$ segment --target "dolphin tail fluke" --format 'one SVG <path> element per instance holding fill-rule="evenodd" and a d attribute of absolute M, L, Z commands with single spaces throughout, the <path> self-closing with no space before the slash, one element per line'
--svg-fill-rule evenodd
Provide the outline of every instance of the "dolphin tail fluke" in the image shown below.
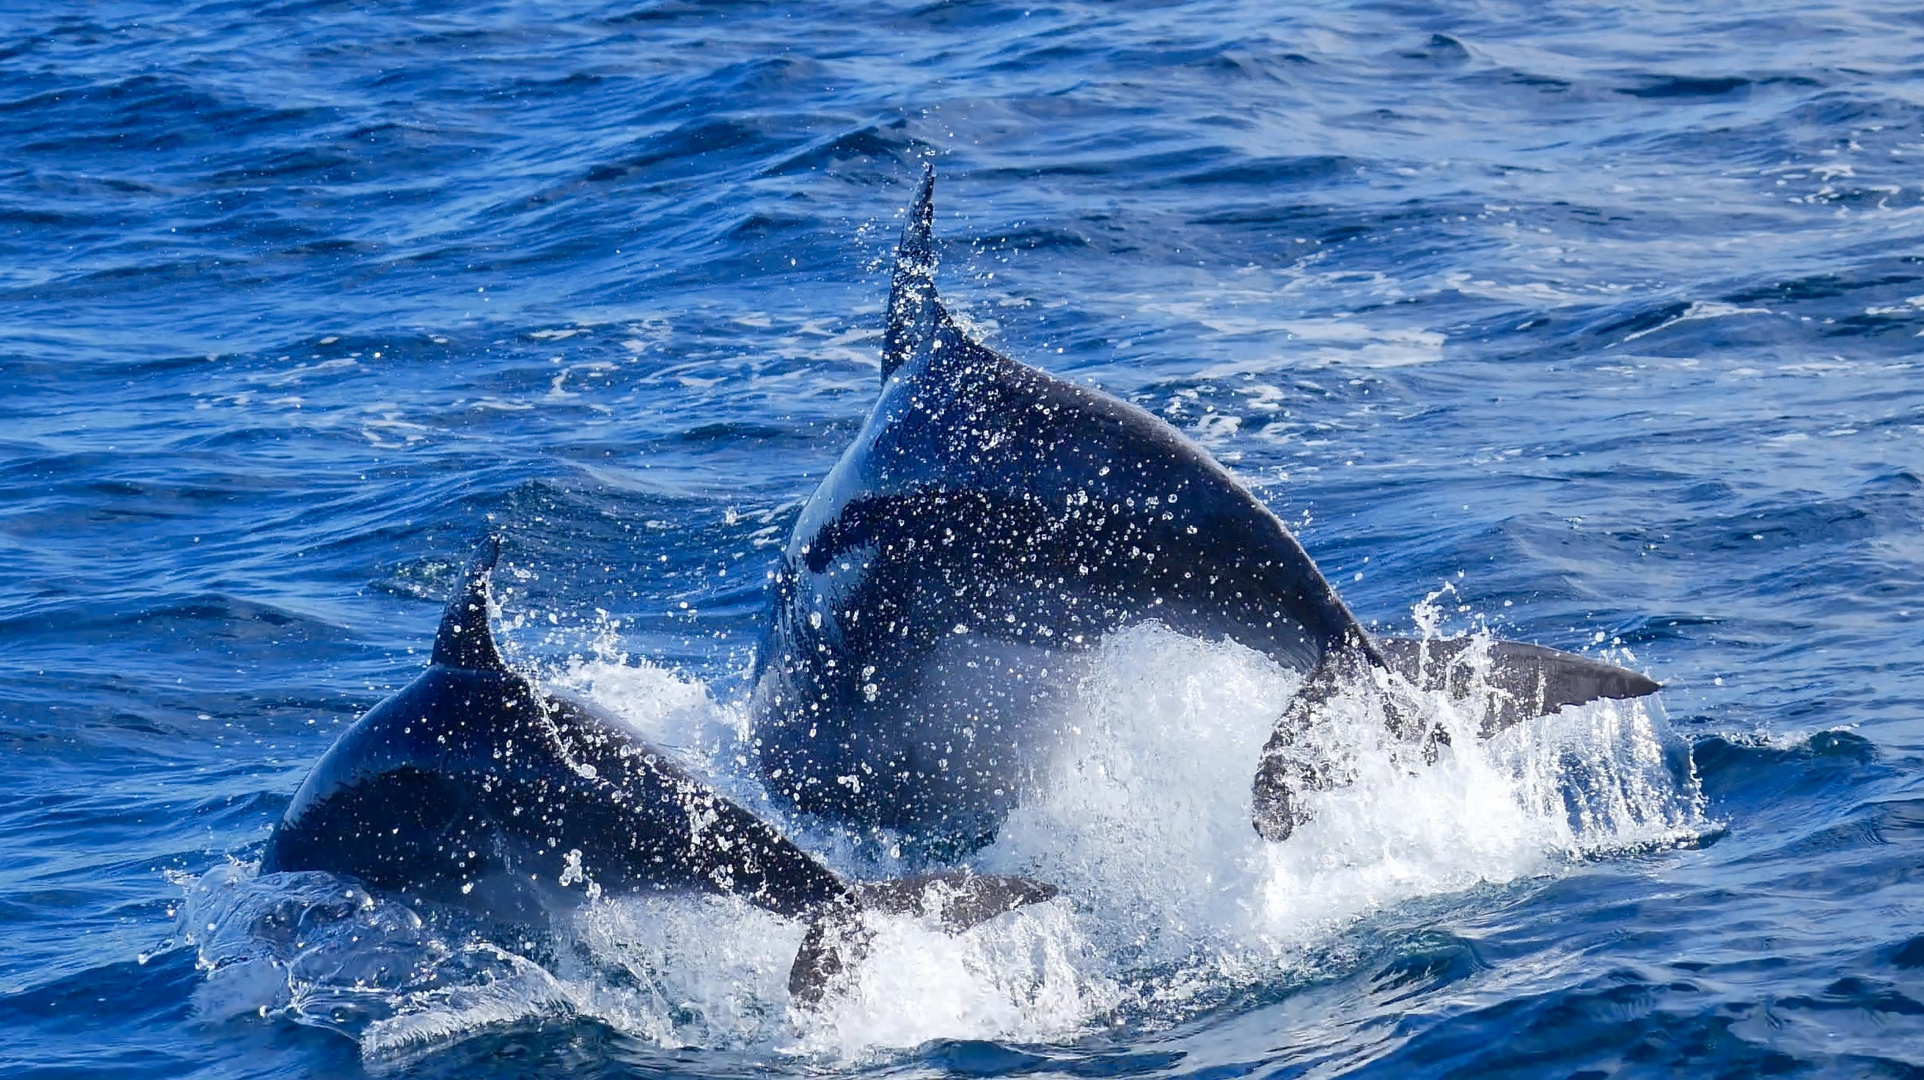
<path fill-rule="evenodd" d="M 489 619 L 491 574 L 499 558 L 501 543 L 500 535 L 488 534 L 478 544 L 463 575 L 446 607 L 435 639 L 431 663 L 442 666 L 481 671 L 508 671 L 493 638 Z"/>
<path fill-rule="evenodd" d="M 907 216 L 897 251 L 892 278 L 885 326 L 882 376 L 884 381 L 914 353 L 916 346 L 947 321 L 933 286 L 936 261 L 932 240 L 934 173 L 932 165 L 925 163 L 924 173 Z"/>
<path fill-rule="evenodd" d="M 1476 638 L 1432 640 L 1384 638 L 1373 641 L 1383 666 L 1422 691 L 1446 690 L 1456 698 L 1483 698 L 1482 738 L 1488 738 L 1524 720 L 1603 698 L 1626 699 L 1655 693 L 1661 685 L 1637 672 L 1558 650 L 1509 641 L 1488 641 L 1486 653 Z M 1300 748 L 1297 740 L 1313 724 L 1321 707 L 1337 695 L 1372 683 L 1368 668 L 1377 661 L 1359 649 L 1332 650 L 1304 683 L 1265 745 L 1253 786 L 1253 822 L 1257 832 L 1270 841 L 1282 841 L 1311 817 L 1302 796 L 1309 791 L 1329 789 L 1343 782 L 1328 766 Z M 1383 700 L 1389 724 L 1405 739 L 1424 739 L 1430 760 L 1449 737 L 1444 729 L 1401 714 L 1387 696 Z"/>
<path fill-rule="evenodd" d="M 851 897 L 828 908 L 812 923 L 792 965 L 789 977 L 789 993 L 798 1004 L 813 1008 L 823 1000 L 836 977 L 857 967 L 869 951 L 873 933 L 860 919 L 864 912 L 933 917 L 946 932 L 959 935 L 1000 914 L 1056 897 L 1057 888 L 1028 878 L 958 872 L 855 885 Z"/>

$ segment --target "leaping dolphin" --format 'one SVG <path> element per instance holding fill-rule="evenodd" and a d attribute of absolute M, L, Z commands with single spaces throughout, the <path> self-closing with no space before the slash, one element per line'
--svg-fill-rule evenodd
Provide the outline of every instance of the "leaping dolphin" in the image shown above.
<path fill-rule="evenodd" d="M 860 433 L 800 512 L 776 575 L 771 617 L 756 660 L 751 720 L 768 791 L 796 809 L 860 827 L 886 827 L 936 853 L 960 854 L 987 842 L 1019 799 L 1049 738 L 1050 711 L 1065 660 L 1117 629 L 1153 619 L 1184 635 L 1235 641 L 1307 676 L 1264 749 L 1253 783 L 1254 826 L 1265 839 L 1283 840 L 1309 817 L 1300 793 L 1335 781 L 1296 745 L 1330 695 L 1387 672 L 1423 688 L 1466 687 L 1466 640 L 1421 642 L 1375 638 L 1356 619 L 1278 517 L 1205 451 L 1146 410 L 1009 359 L 971 338 L 937 296 L 932 239 L 934 171 L 924 174 L 898 246 L 886 316 L 881 393 Z M 1538 646 L 1494 642 L 1486 733 L 1564 705 L 1652 693 L 1659 685 L 1635 672 Z M 1406 737 L 1439 739 L 1387 703 L 1390 723 Z"/>
<path fill-rule="evenodd" d="M 579 903 L 590 883 L 604 891 L 692 891 L 736 895 L 777 914 L 811 923 L 788 979 L 791 994 L 805 1005 L 820 1000 L 833 975 L 851 966 L 867 946 L 861 910 L 931 914 L 956 933 L 995 915 L 1055 895 L 1051 887 L 1019 878 L 963 874 L 874 883 L 848 883 L 759 818 L 684 771 L 626 727 L 580 700 L 542 692 L 503 661 L 491 633 L 489 579 L 500 550 L 498 537 L 483 541 L 446 608 L 427 671 L 362 716 L 314 766 L 267 843 L 260 871 L 322 870 L 352 877 L 374 889 L 451 904 L 517 922 L 532 921 L 559 904 Z"/>

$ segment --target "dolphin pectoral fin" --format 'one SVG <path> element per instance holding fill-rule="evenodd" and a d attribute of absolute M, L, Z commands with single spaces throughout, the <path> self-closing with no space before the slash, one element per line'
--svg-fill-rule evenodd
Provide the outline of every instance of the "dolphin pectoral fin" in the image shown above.
<path fill-rule="evenodd" d="M 1488 668 L 1478 665 L 1474 637 L 1422 641 L 1397 638 L 1378 639 L 1378 645 L 1392 671 L 1424 690 L 1445 689 L 1458 698 L 1482 692 L 1489 703 L 1481 733 L 1485 739 L 1522 721 L 1554 712 L 1559 708 L 1604 699 L 1626 699 L 1645 696 L 1661 689 L 1658 683 L 1634 671 L 1567 652 L 1529 644 L 1499 640 L 1488 643 Z"/>
<path fill-rule="evenodd" d="M 1000 914 L 1057 897 L 1056 887 L 1023 877 L 958 872 L 858 884 L 851 897 L 830 904 L 812 922 L 790 970 L 788 985 L 792 999 L 810 1009 L 820 1004 L 835 977 L 858 966 L 867 955 L 874 935 L 859 917 L 868 910 L 892 915 L 932 917 L 949 934 L 961 934 Z"/>
<path fill-rule="evenodd" d="M 1399 648 L 1404 643 L 1397 639 L 1375 639 L 1359 633 L 1348 642 L 1328 650 L 1287 706 L 1262 750 L 1252 787 L 1252 822 L 1259 835 L 1273 843 L 1285 840 L 1313 817 L 1303 797 L 1308 792 L 1332 789 L 1348 782 L 1348 778 L 1302 738 L 1320 721 L 1325 707 L 1342 695 L 1366 695 L 1379 710 L 1390 733 L 1407 742 L 1422 740 L 1424 761 L 1432 765 L 1449 739 L 1447 731 L 1413 711 L 1383 684 L 1386 671 L 1421 685 L 1421 676 L 1428 670 Z"/>
<path fill-rule="evenodd" d="M 1253 786 L 1253 824 L 1256 831 L 1265 841 L 1276 842 L 1287 840 L 1298 826 L 1308 823 L 1312 816 L 1302 802 L 1301 793 L 1331 787 L 1323 771 L 1288 754 L 1288 743 L 1279 744 L 1274 733 L 1260 762 Z"/>
<path fill-rule="evenodd" d="M 472 555 L 461 582 L 454 591 L 444 611 L 433 647 L 432 663 L 452 668 L 504 673 L 509 670 L 494 641 L 489 618 L 491 575 L 500 555 L 501 539 L 497 534 L 483 536 Z"/>
<path fill-rule="evenodd" d="M 1345 649 L 1328 653 L 1306 679 L 1275 726 L 1262 751 L 1252 788 L 1252 822 L 1258 834 L 1272 843 L 1286 840 L 1298 826 L 1306 824 L 1312 817 L 1301 797 L 1303 793 L 1337 786 L 1327 765 L 1298 746 L 1299 739 L 1313 724 L 1320 709 L 1370 663 L 1359 651 Z"/>

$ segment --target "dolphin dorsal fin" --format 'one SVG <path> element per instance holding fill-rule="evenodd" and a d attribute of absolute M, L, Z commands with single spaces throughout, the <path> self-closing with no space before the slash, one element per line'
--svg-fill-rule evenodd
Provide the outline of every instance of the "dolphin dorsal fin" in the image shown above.
<path fill-rule="evenodd" d="M 432 657 L 432 664 L 456 668 L 494 672 L 508 671 L 493 638 L 489 618 L 491 574 L 500 554 L 501 541 L 498 535 L 491 534 L 484 537 L 475 550 L 462 579 L 447 604 L 435 640 Z"/>
<path fill-rule="evenodd" d="M 932 242 L 934 170 L 932 164 L 925 163 L 925 170 L 907 217 L 897 251 L 888 303 L 881 376 L 885 382 L 910 356 L 930 321 L 945 321 L 934 287 L 936 260 Z"/>

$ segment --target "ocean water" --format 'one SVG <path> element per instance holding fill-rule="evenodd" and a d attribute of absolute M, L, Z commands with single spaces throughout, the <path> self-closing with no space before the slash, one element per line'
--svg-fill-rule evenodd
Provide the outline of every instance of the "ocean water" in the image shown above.
<path fill-rule="evenodd" d="M 11 1077 L 1087 1077 L 1924 1075 L 1924 19 L 1910 6 L 1583 4 L 951 3 L 101 3 L 0 10 L 0 1069 Z M 818 1014 L 791 1009 L 782 981 L 801 928 L 725 900 L 608 899 L 531 941 L 400 906 L 325 875 L 257 875 L 258 850 L 308 767 L 358 714 L 419 670 L 453 572 L 483 528 L 508 534 L 502 632 L 519 663 L 601 702 L 749 802 L 759 797 L 736 754 L 765 581 L 798 507 L 855 431 L 876 391 L 887 261 L 921 162 L 936 164 L 941 289 L 987 341 L 1015 357 L 1141 403 L 1213 450 L 1287 520 L 1360 616 L 1394 633 L 1486 632 L 1609 657 L 1664 681 L 1659 698 L 1569 709 L 1421 767 L 1338 715 L 1327 734 L 1359 771 L 1287 845 L 1263 845 L 1247 826 L 1247 776 L 1295 677 L 1250 653 L 1142 626 L 1106 641 L 1072 677 L 1071 742 L 980 864 L 1055 880 L 1064 896 L 955 938 L 890 921 L 853 988 Z M 801 837 L 850 871 L 887 870 L 796 822 Z M 1466 732 L 1477 719 L 1439 699 L 1436 719 Z"/>

